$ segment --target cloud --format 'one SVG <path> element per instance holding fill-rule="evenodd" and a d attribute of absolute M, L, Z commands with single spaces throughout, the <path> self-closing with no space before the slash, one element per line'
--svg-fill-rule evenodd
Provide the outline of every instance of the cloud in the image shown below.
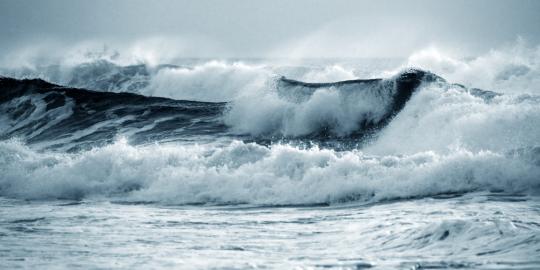
<path fill-rule="evenodd" d="M 320 28 L 307 34 L 289 40 L 272 50 L 268 55 L 279 57 L 302 58 L 335 57 L 378 57 L 382 58 L 405 57 L 418 48 L 427 44 L 433 44 L 440 40 L 442 44 L 447 38 L 434 28 L 429 29 L 414 20 L 406 20 L 398 22 L 394 19 L 389 21 L 370 17 L 342 19 L 331 22 Z M 436 38 L 434 32 L 438 33 Z"/>

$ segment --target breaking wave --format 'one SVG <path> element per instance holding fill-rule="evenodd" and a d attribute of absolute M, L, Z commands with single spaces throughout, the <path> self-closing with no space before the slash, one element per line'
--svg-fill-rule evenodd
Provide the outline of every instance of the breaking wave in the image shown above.
<path fill-rule="evenodd" d="M 18 79 L 0 78 L 0 196 L 33 199 L 105 197 L 123 201 L 140 201 L 179 204 L 214 203 L 218 204 L 241 203 L 273 205 L 328 204 L 350 201 L 368 202 L 480 191 L 512 193 L 538 194 L 540 183 L 540 97 L 538 93 L 538 48 L 519 44 L 508 51 L 493 51 L 483 56 L 465 60 L 446 56 L 435 50 L 421 51 L 410 57 L 399 71 L 383 68 L 370 74 L 391 74 L 380 79 L 361 79 L 354 67 L 339 64 L 294 66 L 253 61 L 197 61 L 187 64 L 150 65 L 146 64 L 120 65 L 109 59 L 98 59 L 70 66 L 56 65 L 30 67 L 0 72 Z M 23 78 L 43 78 L 53 83 L 35 79 L 19 80 Z"/>
<path fill-rule="evenodd" d="M 11 87 L 12 91 L 3 91 L 2 108 L 11 118 L 2 122 L 11 131 L 0 144 L 0 196 L 33 199 L 65 198 L 74 199 L 101 197 L 130 202 L 139 201 L 178 204 L 214 203 L 218 204 L 243 203 L 268 205 L 329 204 L 350 201 L 368 202 L 480 191 L 537 194 L 540 183 L 540 149 L 537 141 L 540 136 L 540 98 L 530 95 L 504 95 L 448 83 L 432 73 L 413 70 L 385 80 L 348 81 L 336 83 L 307 83 L 281 78 L 272 96 L 298 107 L 267 109 L 269 98 L 264 97 L 265 104 L 254 102 L 253 110 L 237 115 L 239 122 L 259 124 L 265 129 L 276 112 L 290 113 L 291 119 L 306 106 L 314 106 L 311 112 L 306 110 L 305 116 L 321 120 L 325 125 L 315 124 L 306 131 L 332 129 L 338 138 L 344 129 L 338 123 L 347 120 L 357 123 L 356 130 L 368 119 L 388 119 L 383 129 L 367 140 L 364 148 L 331 149 L 274 142 L 267 146 L 237 140 L 245 137 L 234 137 L 235 123 L 228 122 L 240 107 L 235 102 L 227 113 L 225 103 L 205 103 L 156 98 L 124 93 L 104 93 L 59 87 L 39 80 L 25 81 L 23 88 Z M 35 144 L 68 139 L 72 151 L 39 151 Z M 145 134 L 161 144 L 136 144 L 117 137 L 138 133 Z M 194 136 L 193 143 L 168 143 L 164 136 L 185 136 L 186 129 Z M 107 143 L 87 148 L 73 148 L 73 143 L 83 141 L 94 142 L 106 139 Z M 301 137 L 307 133 L 285 133 L 282 125 L 277 124 L 268 132 Z M 342 109 L 344 102 L 360 103 L 359 111 Z M 332 94 L 345 97 L 331 107 Z M 342 115 L 344 120 L 337 118 L 324 123 L 325 116 Z M 348 142 L 359 142 L 364 137 L 344 137 Z M 205 141 L 200 136 L 205 134 L 212 139 Z M 7 139 L 20 134 L 21 140 Z M 306 118 L 297 123 L 313 123 Z M 18 85 L 16 80 L 2 79 Z M 285 118 L 279 114 L 278 122 Z M 228 136 L 229 140 L 218 142 Z"/>
<path fill-rule="evenodd" d="M 225 147 L 215 147 L 211 145 L 157 145 L 134 147 L 121 140 L 111 145 L 76 154 L 48 153 L 39 153 L 15 141 L 0 141 L 0 195 L 4 196 L 31 199 L 105 197 L 125 201 L 139 201 L 181 204 L 216 203 L 242 203 L 274 205 L 335 203 L 356 200 L 372 202 L 376 201 L 478 191 L 517 193 L 533 193 L 538 191 L 540 177 L 539 148 L 527 149 L 520 152 L 503 154 L 488 151 L 472 152 L 461 148 L 443 155 L 431 151 L 407 155 L 370 156 L 359 151 L 339 152 L 314 148 L 304 150 L 287 145 L 262 146 L 252 143 L 233 142 Z"/>
<path fill-rule="evenodd" d="M 533 46 L 522 40 L 518 40 L 515 44 L 502 48 L 489 50 L 489 52 L 474 58 L 464 58 L 454 56 L 434 47 L 418 51 L 410 56 L 405 62 L 403 66 L 419 68 L 429 70 L 442 76 L 452 82 L 463 84 L 470 87 L 476 87 L 504 93 L 521 93 L 538 94 L 540 82 L 540 45 Z"/>
<path fill-rule="evenodd" d="M 74 64 L 34 65 L 12 68 L 0 68 L 0 74 L 9 77 L 19 79 L 40 79 L 60 85 L 106 92 L 124 92 L 137 93 L 145 95 L 185 100 L 209 102 L 223 102 L 230 101 L 254 91 L 262 91 L 270 86 L 280 77 L 276 74 L 286 75 L 303 81 L 326 82 L 353 79 L 357 78 L 352 71 L 337 65 L 321 67 L 283 66 L 272 66 L 259 62 L 248 63 L 241 61 L 198 60 L 193 63 L 149 65 L 144 63 L 128 65 L 120 65 L 108 59 L 99 58 Z"/>
<path fill-rule="evenodd" d="M 247 135 L 259 137 L 291 137 L 298 138 L 307 136 L 321 138 L 350 136 L 358 138 L 381 129 L 402 109 L 413 94 L 425 83 L 444 83 L 443 79 L 433 74 L 418 70 L 409 70 L 389 79 L 355 80 L 332 83 L 306 83 L 283 78 L 277 79 L 274 87 L 266 89 L 265 94 L 255 91 L 230 103 L 185 101 L 145 96 L 128 93 L 107 93 L 62 87 L 39 80 L 0 79 L 0 110 L 3 114 L 1 138 L 22 137 L 28 142 L 62 146 L 63 143 L 77 143 L 78 147 L 86 143 L 110 143 L 116 135 L 129 136 L 132 141 L 146 142 L 160 139 L 207 135 L 218 137 L 224 135 L 228 125 L 230 135 Z"/>

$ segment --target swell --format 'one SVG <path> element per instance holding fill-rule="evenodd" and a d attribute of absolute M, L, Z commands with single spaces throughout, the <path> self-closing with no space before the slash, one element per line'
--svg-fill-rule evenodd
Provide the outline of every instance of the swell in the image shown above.
<path fill-rule="evenodd" d="M 0 97 L 3 129 L 0 133 L 0 139 L 19 137 L 31 144 L 42 144 L 48 147 L 61 147 L 70 142 L 70 151 L 111 143 L 117 135 L 129 135 L 130 141 L 136 144 L 173 138 L 187 138 L 194 136 L 214 135 L 224 132 L 226 128 L 221 123 L 219 119 L 225 107 L 225 103 L 214 103 L 174 100 L 165 98 L 149 97 L 131 93 L 120 93 L 102 92 L 58 86 L 38 79 L 30 80 L 18 80 L 7 78 L 0 78 Z"/>

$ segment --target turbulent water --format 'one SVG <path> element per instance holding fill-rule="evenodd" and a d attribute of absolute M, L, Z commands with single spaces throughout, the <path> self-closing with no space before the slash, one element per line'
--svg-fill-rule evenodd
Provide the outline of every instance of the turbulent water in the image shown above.
<path fill-rule="evenodd" d="M 335 59 L 292 61 L 269 59 L 243 59 L 224 61 L 192 59 L 158 65 L 139 64 L 124 65 L 100 58 L 69 65 L 55 64 L 0 68 L 0 93 L 0 268 L 134 268 L 239 269 L 262 268 L 412 269 L 429 268 L 540 269 L 540 96 L 538 92 L 540 52 L 539 48 L 514 48 L 511 52 L 495 51 L 471 60 L 455 60 L 427 50 L 405 59 Z"/>

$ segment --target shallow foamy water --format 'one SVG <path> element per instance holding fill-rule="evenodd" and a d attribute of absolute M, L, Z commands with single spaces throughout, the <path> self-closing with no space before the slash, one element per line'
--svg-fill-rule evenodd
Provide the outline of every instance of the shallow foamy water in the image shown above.
<path fill-rule="evenodd" d="M 2 199 L 0 205 L 0 268 L 100 269 L 121 268 L 244 269 L 328 268 L 343 269 L 406 269 L 463 268 L 486 269 L 537 269 L 540 265 L 537 255 L 540 249 L 540 201 L 534 197 L 500 194 L 472 193 L 460 197 L 430 198 L 365 205 L 351 204 L 331 206 L 281 207 L 264 207 L 248 205 L 228 206 L 169 206 L 150 204 L 128 204 L 103 201 L 27 201 Z"/>

